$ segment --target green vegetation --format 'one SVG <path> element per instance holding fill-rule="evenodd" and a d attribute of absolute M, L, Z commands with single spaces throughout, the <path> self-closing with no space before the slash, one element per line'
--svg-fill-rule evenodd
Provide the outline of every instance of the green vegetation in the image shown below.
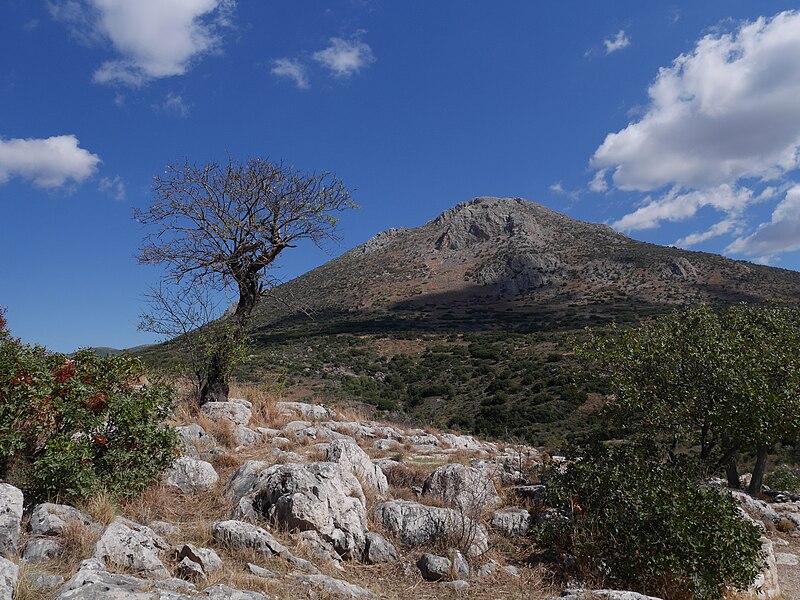
<path fill-rule="evenodd" d="M 769 450 L 781 441 L 794 441 L 800 429 L 800 312 L 794 308 L 735 305 L 721 310 L 701 306 L 653 320 L 635 329 L 596 333 L 583 348 L 582 355 L 593 361 L 607 378 L 617 398 L 610 406 L 610 416 L 626 434 L 661 441 L 671 455 L 682 449 L 696 449 L 699 458 L 711 472 L 726 467 L 730 485 L 738 487 L 737 457 L 740 452 L 756 453 L 756 459 L 749 491 L 754 495 L 760 491 Z"/>
<path fill-rule="evenodd" d="M 548 482 L 547 502 L 560 512 L 536 531 L 540 546 L 549 549 L 565 568 L 566 574 L 617 589 L 627 589 L 668 599 L 703 598 L 722 598 L 727 588 L 746 589 L 759 571 L 762 559 L 759 529 L 739 516 L 737 501 L 723 493 L 697 484 L 695 473 L 675 463 L 666 463 L 638 448 L 627 446 L 610 449 L 597 446 L 562 471 L 553 473 Z"/>
<path fill-rule="evenodd" d="M 21 488 L 35 499 L 72 499 L 86 496 L 105 488 L 111 495 L 135 495 L 156 479 L 171 464 L 177 440 L 174 429 L 163 422 L 170 412 L 174 396 L 173 388 L 161 382 L 137 385 L 144 373 L 141 361 L 124 355 L 101 357 L 89 350 L 78 351 L 71 359 L 61 354 L 52 354 L 40 347 L 27 345 L 11 337 L 0 313 L 0 478 Z"/>

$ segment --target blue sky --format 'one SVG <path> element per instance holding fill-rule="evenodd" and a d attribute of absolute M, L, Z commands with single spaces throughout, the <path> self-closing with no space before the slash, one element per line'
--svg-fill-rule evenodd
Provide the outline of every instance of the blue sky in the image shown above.
<path fill-rule="evenodd" d="M 353 189 L 360 209 L 342 216 L 341 245 L 326 248 L 300 247 L 284 254 L 279 275 L 289 279 L 391 227 L 416 227 L 457 203 L 481 195 L 525 197 L 582 220 L 606 222 L 636 238 L 800 270 L 800 16 L 791 3 L 763 1 L 646 2 L 414 0 L 344 0 L 337 2 L 250 0 L 5 0 L 0 9 L 0 299 L 15 335 L 62 352 L 89 345 L 127 347 L 153 340 L 136 329 L 146 289 L 158 279 L 158 270 L 136 264 L 135 253 L 145 232 L 132 219 L 132 208 L 149 203 L 152 178 L 168 163 L 185 158 L 197 162 L 254 157 L 282 159 L 304 170 L 333 170 Z"/>

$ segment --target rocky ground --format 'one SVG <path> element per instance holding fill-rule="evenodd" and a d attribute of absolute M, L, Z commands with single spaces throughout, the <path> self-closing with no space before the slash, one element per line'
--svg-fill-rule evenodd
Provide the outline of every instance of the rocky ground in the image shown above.
<path fill-rule="evenodd" d="M 322 406 L 272 400 L 251 389 L 250 399 L 206 404 L 199 413 L 183 407 L 177 415 L 183 454 L 160 483 L 135 500 L 118 504 L 102 496 L 76 507 L 59 504 L 30 505 L 15 487 L 0 483 L 0 557 L 0 598 L 56 600 L 229 598 L 247 600 L 274 598 L 553 598 L 561 592 L 549 585 L 544 568 L 529 565 L 530 543 L 524 535 L 537 514 L 536 507 L 544 490 L 538 479 L 545 457 L 533 447 L 487 443 L 471 437 L 368 421 L 355 414 L 340 414 Z M 765 548 L 774 553 L 785 590 L 796 590 L 798 540 L 786 534 L 800 518 L 800 503 L 767 504 L 751 501 L 744 507 L 776 541 L 774 546 L 765 536 Z M 764 576 L 765 597 L 778 597 L 775 564 Z M 626 592 L 595 591 L 598 597 L 627 600 L 644 597 Z M 573 590 L 564 597 L 587 597 Z"/>

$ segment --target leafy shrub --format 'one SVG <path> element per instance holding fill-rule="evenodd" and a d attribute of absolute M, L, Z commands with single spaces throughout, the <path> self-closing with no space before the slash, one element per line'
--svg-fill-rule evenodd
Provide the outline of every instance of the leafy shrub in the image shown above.
<path fill-rule="evenodd" d="M 158 382 L 141 386 L 136 384 L 144 374 L 141 361 L 125 356 L 101 357 L 88 350 L 82 350 L 72 357 L 50 353 L 38 346 L 31 346 L 11 337 L 2 322 L 0 332 L 0 478 L 12 482 L 37 499 L 84 497 L 104 488 L 114 495 L 124 496 L 138 493 L 170 465 L 177 442 L 175 430 L 164 423 L 172 405 L 174 390 L 168 385 Z"/>
<path fill-rule="evenodd" d="M 727 586 L 743 590 L 753 581 L 761 566 L 761 548 L 758 529 L 740 517 L 735 500 L 727 495 L 700 485 L 686 470 L 674 464 L 660 463 L 643 454 L 642 450 L 626 446 L 614 449 L 596 448 L 561 472 L 551 475 L 546 501 L 565 518 L 549 520 L 535 532 L 542 548 L 552 548 L 567 568 L 565 574 L 599 581 L 610 587 L 632 590 L 669 599 L 698 598 L 722 598 Z"/>
<path fill-rule="evenodd" d="M 800 493 L 800 473 L 797 469 L 793 469 L 786 465 L 778 465 L 765 478 L 765 482 L 772 490 L 795 493 Z"/>

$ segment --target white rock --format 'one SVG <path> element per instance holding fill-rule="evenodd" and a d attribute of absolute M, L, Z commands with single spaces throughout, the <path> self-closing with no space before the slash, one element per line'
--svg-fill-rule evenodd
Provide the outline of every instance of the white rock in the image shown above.
<path fill-rule="evenodd" d="M 93 556 L 101 561 L 109 563 L 140 573 L 144 577 L 160 579 L 168 578 L 169 574 L 159 556 L 159 552 L 168 549 L 168 544 L 150 528 L 119 517 L 117 517 L 105 530 L 95 546 Z"/>
<path fill-rule="evenodd" d="M 416 564 L 422 576 L 426 580 L 435 582 L 450 579 L 452 566 L 450 559 L 428 553 L 424 553 L 419 559 Z"/>
<path fill-rule="evenodd" d="M 175 428 L 177 434 L 180 442 L 184 449 L 188 454 L 193 456 L 202 451 L 208 450 L 212 448 L 216 445 L 216 440 L 199 425 L 195 423 L 179 426 Z"/>
<path fill-rule="evenodd" d="M 0 557 L 0 600 L 11 600 L 16 589 L 19 575 L 19 567 L 14 563 L 1 556 Z"/>
<path fill-rule="evenodd" d="M 32 535 L 46 535 L 50 536 L 61 535 L 66 524 L 70 522 L 77 522 L 87 526 L 93 526 L 98 527 L 90 516 L 72 507 L 67 505 L 47 503 L 43 503 L 35 506 L 31 511 L 29 519 L 29 528 Z"/>
<path fill-rule="evenodd" d="M 50 538 L 33 538 L 28 541 L 25 547 L 22 558 L 25 562 L 32 563 L 38 563 L 54 559 L 61 554 L 61 544 Z"/>
<path fill-rule="evenodd" d="M 259 433 L 243 425 L 237 425 L 234 429 L 233 433 L 237 446 L 246 447 L 255 445 L 263 441 L 262 435 Z"/>
<path fill-rule="evenodd" d="M 777 565 L 793 566 L 797 566 L 800 562 L 797 555 L 791 553 L 787 553 L 775 552 L 775 561 Z"/>
<path fill-rule="evenodd" d="M 444 542 L 453 547 L 466 548 L 469 556 L 478 556 L 488 550 L 488 534 L 484 526 L 478 522 L 452 509 L 424 505 L 414 502 L 398 500 L 378 504 L 375 509 L 375 515 L 378 522 L 405 544 L 417 547 Z"/>
<path fill-rule="evenodd" d="M 8 554 L 16 554 L 18 550 L 20 531 L 21 533 L 21 523 L 23 512 L 23 493 L 18 488 L 6 483 L 0 483 L 0 556 Z"/>
<path fill-rule="evenodd" d="M 484 510 L 492 508 L 500 503 L 500 499 L 494 484 L 485 471 L 455 463 L 442 466 L 429 475 L 423 486 L 422 495 L 442 499 L 450 506 L 471 516 L 476 516 Z"/>
<path fill-rule="evenodd" d="M 345 581 L 333 578 L 322 574 L 310 575 L 291 573 L 290 576 L 303 583 L 322 590 L 328 594 L 339 598 L 356 599 L 362 598 L 373 599 L 378 598 L 375 594 L 368 590 Z"/>
<path fill-rule="evenodd" d="M 321 405 L 315 405 L 298 402 L 278 402 L 274 405 L 280 414 L 288 416 L 298 415 L 308 420 L 313 420 L 317 421 L 322 420 L 329 419 L 335 416 L 335 412 Z"/>
<path fill-rule="evenodd" d="M 586 600 L 595 598 L 605 600 L 662 600 L 658 598 L 647 596 L 634 592 L 604 589 L 596 590 L 576 589 L 564 592 L 557 600 Z"/>
<path fill-rule="evenodd" d="M 202 406 L 201 412 L 213 421 L 227 420 L 231 422 L 235 425 L 247 425 L 252 416 L 252 406 L 248 401 L 231 399 L 227 402 L 208 402 Z"/>
<path fill-rule="evenodd" d="M 396 547 L 383 536 L 376 532 L 367 532 L 365 540 L 364 562 L 368 564 L 377 564 L 387 562 L 393 562 L 398 560 L 398 553 Z"/>
<path fill-rule="evenodd" d="M 507 537 L 523 536 L 527 534 L 532 521 L 530 513 L 524 509 L 516 509 L 512 508 L 495 512 L 491 521 L 491 528 Z"/>
<path fill-rule="evenodd" d="M 211 463 L 186 456 L 184 456 L 175 460 L 172 466 L 165 474 L 165 484 L 176 487 L 185 493 L 191 494 L 207 490 L 213 487 L 218 482 L 219 477 Z"/>
<path fill-rule="evenodd" d="M 342 469 L 356 476 L 362 484 L 368 485 L 380 495 L 387 494 L 389 486 L 388 482 L 381 468 L 373 463 L 368 455 L 358 445 L 351 437 L 333 440 L 328 447 L 326 460 L 339 464 Z"/>
<path fill-rule="evenodd" d="M 200 547 L 190 544 L 183 544 L 177 551 L 177 559 L 182 560 L 187 558 L 191 561 L 199 565 L 203 572 L 208 575 L 221 571 L 223 567 L 223 562 L 217 553 L 212 549 Z"/>

